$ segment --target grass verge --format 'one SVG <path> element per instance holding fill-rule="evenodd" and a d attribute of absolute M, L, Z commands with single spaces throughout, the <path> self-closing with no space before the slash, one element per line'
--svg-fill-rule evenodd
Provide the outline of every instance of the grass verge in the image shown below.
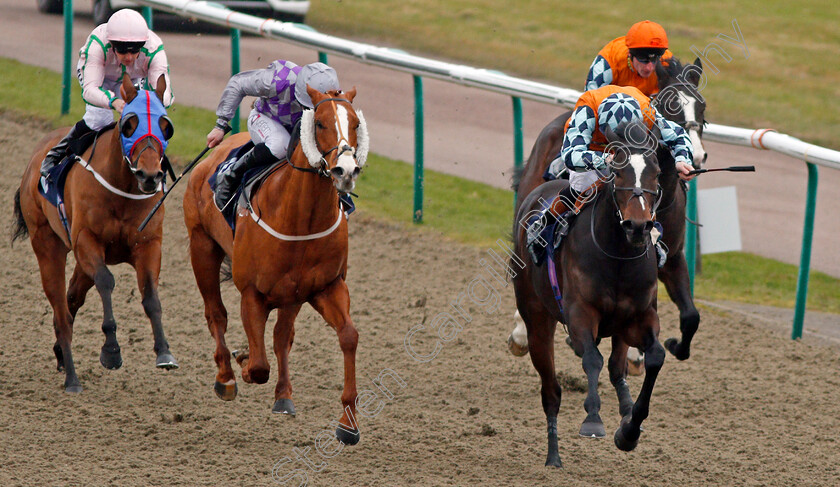
<path fill-rule="evenodd" d="M 372 154 L 357 186 L 359 211 L 398 224 L 415 231 L 433 231 L 444 237 L 481 248 L 489 248 L 498 239 L 509 240 L 513 203 L 512 192 L 432 171 L 425 171 L 424 191 L 425 195 L 423 225 L 412 225 L 413 201 L 413 169 L 411 165 Z M 794 266 L 746 253 L 734 252 L 704 256 L 702 272 L 696 280 L 696 296 L 711 300 L 727 300 L 792 308 L 795 297 L 797 270 Z M 83 112 L 78 85 L 74 84 L 70 115 L 60 116 L 60 76 L 52 71 L 27 65 L 5 58 L 0 58 L 0 72 L 4 73 L 0 86 L 0 112 L 10 112 L 54 126 L 70 125 L 82 117 Z M 206 133 L 215 123 L 215 116 L 211 110 L 175 105 L 168 111 L 176 130 L 168 151 L 178 170 L 204 148 Z M 840 280 L 812 271 L 809 289 L 808 310 L 840 313 Z M 38 99 L 32 94 L 56 94 Z"/>

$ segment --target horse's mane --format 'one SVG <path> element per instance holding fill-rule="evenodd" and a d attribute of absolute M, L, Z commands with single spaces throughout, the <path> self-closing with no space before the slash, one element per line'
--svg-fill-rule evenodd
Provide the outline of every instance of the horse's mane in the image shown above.
<path fill-rule="evenodd" d="M 683 72 L 683 66 L 680 60 L 675 56 L 668 60 L 668 65 L 662 64 L 661 65 L 663 69 L 668 78 L 675 78 Z M 661 75 L 659 78 L 662 79 Z"/>

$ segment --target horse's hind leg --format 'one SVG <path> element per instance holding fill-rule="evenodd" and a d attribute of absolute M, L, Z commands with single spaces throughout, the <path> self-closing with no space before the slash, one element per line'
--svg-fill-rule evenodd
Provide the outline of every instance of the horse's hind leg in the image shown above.
<path fill-rule="evenodd" d="M 53 234 L 50 228 L 46 224 L 30 234 L 32 246 L 38 261 L 43 288 L 47 298 L 53 310 L 53 324 L 56 337 L 56 342 L 53 349 L 57 360 L 57 368 L 65 372 L 64 392 L 73 393 L 81 392 L 82 388 L 76 372 L 71 350 L 74 317 L 68 306 L 65 293 L 65 273 L 66 257 L 68 250 L 59 238 Z"/>
<path fill-rule="evenodd" d="M 200 293 L 204 302 L 204 312 L 209 330 L 216 343 L 214 358 L 217 368 L 214 390 L 218 397 L 227 401 L 235 399 L 237 392 L 236 380 L 230 362 L 231 354 L 226 344 L 225 337 L 228 320 L 227 312 L 222 300 L 219 277 L 220 267 L 224 257 L 224 250 L 200 229 L 192 228 L 190 232 L 190 252 L 192 267 Z"/>
<path fill-rule="evenodd" d="M 86 299 L 86 294 L 94 284 L 93 280 L 83 271 L 79 265 L 76 265 L 72 276 L 69 282 L 69 286 L 66 296 L 70 314 L 74 321 L 78 311 L 83 305 Z M 63 361 L 61 357 L 61 348 L 57 339 L 54 349 L 59 365 L 60 370 L 63 366 Z"/>
<path fill-rule="evenodd" d="M 275 391 L 275 401 L 271 412 L 295 416 L 296 412 L 292 399 L 292 387 L 289 375 L 288 358 L 294 339 L 294 321 L 301 307 L 300 304 L 286 307 L 279 308 L 273 336 L 274 351 L 278 361 L 278 379 Z"/>
<path fill-rule="evenodd" d="M 679 309 L 680 319 L 681 341 L 671 337 L 665 341 L 665 347 L 679 360 L 689 359 L 691 342 L 699 326 L 700 316 L 694 304 L 691 294 L 688 276 L 687 264 L 683 254 L 679 253 L 668 259 L 665 265 L 659 272 L 659 276 L 665 286 L 669 296 Z"/>
<path fill-rule="evenodd" d="M 344 411 L 336 432 L 337 437 L 343 444 L 354 445 L 360 440 L 360 434 L 356 420 L 356 408 L 355 403 L 357 395 L 355 369 L 355 357 L 358 340 L 358 334 L 349 315 L 350 301 L 348 289 L 343 279 L 338 278 L 309 302 L 323 317 L 329 325 L 335 329 L 344 358 L 344 387 L 341 399 Z"/>
<path fill-rule="evenodd" d="M 615 389 L 619 403 L 619 412 L 622 418 L 628 416 L 632 413 L 633 401 L 626 379 L 628 366 L 627 356 L 629 348 L 626 343 L 617 336 L 613 336 L 612 341 L 612 351 L 608 363 L 608 368 L 611 382 Z"/>
<path fill-rule="evenodd" d="M 644 320 L 647 324 L 648 332 L 644 339 L 645 347 L 645 367 L 646 371 L 644 381 L 638 397 L 633 406 L 631 415 L 623 418 L 619 427 L 615 432 L 614 439 L 616 446 L 623 451 L 632 451 L 637 445 L 640 434 L 642 422 L 648 417 L 650 400 L 657 376 L 664 362 L 665 350 L 658 340 L 657 335 L 659 330 L 658 317 L 655 310 L 650 309 Z"/>
<path fill-rule="evenodd" d="M 559 453 L 557 430 L 557 418 L 562 396 L 561 388 L 556 376 L 554 358 L 554 336 L 556 328 L 556 320 L 545 312 L 529 310 L 527 301 L 536 302 L 528 299 L 520 300 L 518 294 L 517 301 L 523 302 L 522 317 L 526 324 L 528 331 L 528 341 L 531 360 L 541 379 L 541 396 L 543 409 L 546 416 L 548 449 L 546 459 L 545 466 L 563 467 Z"/>
<path fill-rule="evenodd" d="M 142 306 L 151 323 L 154 339 L 153 349 L 156 354 L 156 367 L 169 370 L 179 368 L 176 358 L 171 354 L 165 335 L 162 323 L 162 310 L 157 290 L 158 286 L 161 256 L 160 241 L 156 240 L 134 248 L 132 259 L 142 299 Z"/>
<path fill-rule="evenodd" d="M 122 364 L 121 352 L 116 335 L 116 322 L 113 314 L 112 295 L 115 284 L 114 276 L 107 268 L 104 262 L 104 252 L 101 246 L 92 235 L 83 230 L 78 236 L 75 246 L 75 253 L 77 264 L 88 276 L 92 276 L 94 284 L 101 297 L 103 308 L 103 319 L 102 330 L 105 335 L 105 341 L 100 352 L 100 362 L 106 369 L 119 369 Z"/>

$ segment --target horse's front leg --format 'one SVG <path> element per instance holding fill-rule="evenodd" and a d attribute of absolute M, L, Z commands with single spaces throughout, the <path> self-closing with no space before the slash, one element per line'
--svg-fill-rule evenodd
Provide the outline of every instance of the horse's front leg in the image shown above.
<path fill-rule="evenodd" d="M 668 295 L 678 308 L 680 313 L 680 321 L 681 339 L 669 338 L 665 341 L 665 347 L 679 360 L 689 359 L 691 342 L 699 326 L 700 316 L 694 304 L 691 294 L 686 260 L 684 254 L 680 252 L 675 255 L 669 257 L 665 265 L 659 272 L 659 278 L 664 284 Z"/>
<path fill-rule="evenodd" d="M 633 403 L 632 397 L 626 379 L 628 372 L 628 363 L 627 358 L 629 347 L 617 334 L 612 337 L 612 349 L 608 363 L 608 368 L 611 382 L 615 389 L 619 403 L 619 411 L 622 418 L 628 416 L 632 413 Z"/>
<path fill-rule="evenodd" d="M 354 445 L 360 440 L 360 434 L 356 420 L 356 408 L 355 403 L 357 395 L 355 368 L 355 357 L 358 340 L 358 334 L 349 315 L 350 301 L 348 288 L 342 278 L 338 278 L 309 302 L 320 313 L 328 324 L 335 329 L 344 358 L 344 387 L 341 399 L 344 410 L 335 435 L 343 444 Z"/>
<path fill-rule="evenodd" d="M 162 310 L 160 300 L 157 292 L 161 259 L 160 240 L 154 240 L 146 244 L 135 247 L 132 258 L 132 264 L 135 269 L 142 300 L 142 306 L 151 323 L 154 339 L 154 345 L 153 349 L 156 354 L 156 367 L 166 369 L 175 369 L 179 367 L 175 357 L 171 354 L 162 325 Z"/>
<path fill-rule="evenodd" d="M 623 418 L 614 436 L 615 446 L 624 451 L 632 451 L 637 445 L 641 430 L 642 422 L 648 417 L 650 400 L 657 376 L 664 362 L 665 350 L 658 340 L 659 326 L 658 316 L 654 308 L 650 308 L 642 319 L 642 325 L 645 330 L 645 335 L 643 340 L 645 356 L 645 367 L 646 371 L 644 381 L 638 397 L 633 406 L 631 415 Z"/>
<path fill-rule="evenodd" d="M 115 285 L 114 277 L 105 264 L 103 247 L 93 235 L 86 230 L 82 230 L 79 234 L 74 245 L 74 253 L 77 261 L 77 265 L 81 267 L 82 271 L 92 278 L 103 304 L 103 317 L 102 330 L 105 335 L 105 341 L 100 352 L 100 362 L 107 369 L 119 369 L 122 364 L 121 352 L 116 335 L 116 322 L 113 314 L 112 295 Z"/>
<path fill-rule="evenodd" d="M 600 415 L 601 402 L 598 392 L 598 381 L 604 362 L 596 342 L 600 318 L 598 312 L 586 305 L 574 304 L 567 307 L 570 325 L 569 330 L 573 349 L 577 355 L 582 356 L 582 367 L 587 377 L 588 386 L 587 395 L 584 404 L 587 415 L 581 426 L 579 433 L 581 437 L 602 438 L 606 436 L 605 430 Z"/>
<path fill-rule="evenodd" d="M 294 325 L 295 319 L 301 307 L 299 304 L 286 307 L 279 308 L 273 336 L 274 351 L 278 361 L 278 379 L 275 391 L 275 401 L 271 412 L 295 416 L 296 412 L 292 398 L 292 387 L 289 375 L 288 358 L 294 339 L 295 332 Z"/>

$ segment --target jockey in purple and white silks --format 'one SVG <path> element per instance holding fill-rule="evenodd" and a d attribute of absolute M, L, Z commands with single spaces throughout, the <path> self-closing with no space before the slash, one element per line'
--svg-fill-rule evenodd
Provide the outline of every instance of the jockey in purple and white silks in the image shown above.
<path fill-rule="evenodd" d="M 173 100 L 169 75 L 169 64 L 160 38 L 148 28 L 145 20 L 136 10 L 124 9 L 113 13 L 107 23 L 100 25 L 93 30 L 80 50 L 80 56 L 77 66 L 77 76 L 82 89 L 82 97 L 86 105 L 85 115 L 58 144 L 50 150 L 42 163 L 41 172 L 44 176 L 64 157 L 72 141 L 92 131 L 100 130 L 114 121 L 113 109 L 121 114 L 125 103 L 120 97 L 119 87 L 124 73 L 128 74 L 132 81 L 147 89 L 153 89 L 161 75 L 166 81 L 166 90 L 164 94 L 164 106 L 169 107 Z"/>
<path fill-rule="evenodd" d="M 276 60 L 266 68 L 238 73 L 231 77 L 223 93 L 216 112 L 217 118 L 216 125 L 207 136 L 207 145 L 212 148 L 223 140 L 226 127 L 245 96 L 259 97 L 247 120 L 248 129 L 255 147 L 235 161 L 228 171 L 218 174 L 214 201 L 220 210 L 225 207 L 235 192 L 245 172 L 250 169 L 272 163 L 286 156 L 294 125 L 300 120 L 303 110 L 313 108 L 313 103 L 306 90 L 307 85 L 323 93 L 333 90 L 340 90 L 336 70 L 322 63 L 314 63 L 301 66 L 287 60 Z"/>

